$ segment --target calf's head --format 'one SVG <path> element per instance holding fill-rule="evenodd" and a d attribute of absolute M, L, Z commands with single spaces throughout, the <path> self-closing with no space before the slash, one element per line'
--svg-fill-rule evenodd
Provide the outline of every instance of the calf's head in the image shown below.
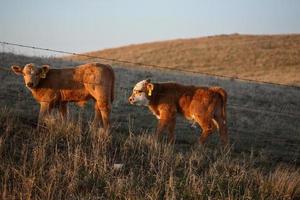
<path fill-rule="evenodd" d="M 36 88 L 38 85 L 41 79 L 47 78 L 46 77 L 49 70 L 49 66 L 47 65 L 43 65 L 42 67 L 38 67 L 31 63 L 29 64 L 27 64 L 23 67 L 17 66 L 15 65 L 11 66 L 12 71 L 18 75 L 22 75 L 24 78 L 25 84 L 29 89 Z"/>
<path fill-rule="evenodd" d="M 128 99 L 129 103 L 135 105 L 141 105 L 148 106 L 149 104 L 149 99 L 152 95 L 152 92 L 154 88 L 154 86 L 151 82 L 150 79 L 146 79 L 148 80 L 143 80 L 137 83 L 134 87 L 131 95 Z"/>

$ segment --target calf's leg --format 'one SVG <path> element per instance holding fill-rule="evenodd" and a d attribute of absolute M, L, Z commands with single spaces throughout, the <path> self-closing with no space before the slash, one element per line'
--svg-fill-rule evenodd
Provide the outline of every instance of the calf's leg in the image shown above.
<path fill-rule="evenodd" d="M 103 127 L 105 130 L 109 130 L 110 128 L 110 121 L 111 101 L 111 91 L 110 86 L 109 88 L 108 85 L 94 84 L 96 85 L 87 85 L 86 88 L 96 101 L 97 110 L 96 108 L 95 111 L 97 114 L 97 117 L 99 117 L 99 119 L 102 119 Z M 101 115 L 98 113 L 100 110 Z"/>
<path fill-rule="evenodd" d="M 164 105 L 158 108 L 159 112 L 159 120 L 158 125 L 156 129 L 155 136 L 158 140 L 160 139 L 163 132 L 167 127 L 168 131 L 168 139 L 169 143 L 174 143 L 175 141 L 175 137 L 174 132 L 176 121 L 176 107 L 171 105 Z"/>
<path fill-rule="evenodd" d="M 44 119 L 46 115 L 48 115 L 51 109 L 50 108 L 50 104 L 47 102 L 40 102 L 40 108 L 38 122 L 38 127 L 40 126 L 43 121 L 43 119 Z"/>
<path fill-rule="evenodd" d="M 63 102 L 59 104 L 59 109 L 61 116 L 65 119 L 67 115 L 67 103 Z"/>
<path fill-rule="evenodd" d="M 225 108 L 223 104 L 223 100 L 218 100 L 220 101 L 216 101 L 214 109 L 213 120 L 217 125 L 220 138 L 223 144 L 224 145 L 228 144 L 228 134 L 227 127 L 226 112 Z"/>
<path fill-rule="evenodd" d="M 98 127 L 99 123 L 102 128 L 103 126 L 103 124 L 101 112 L 99 108 L 98 107 L 97 103 L 95 101 L 95 107 L 94 105 L 95 113 L 95 114 L 93 122 L 93 126 Z"/>
<path fill-rule="evenodd" d="M 218 115 L 215 117 L 217 122 L 219 126 L 219 132 L 220 138 L 222 142 L 224 145 L 228 144 L 228 132 L 227 127 L 226 120 L 223 116 L 219 115 Z"/>
<path fill-rule="evenodd" d="M 202 131 L 199 141 L 202 145 L 205 144 L 206 141 L 209 136 L 213 132 L 213 128 L 214 126 L 212 120 L 212 118 L 210 117 L 202 117 L 198 116 L 195 120 L 196 120 L 200 127 L 201 127 Z"/>
<path fill-rule="evenodd" d="M 54 108 L 58 110 L 59 112 L 59 113 L 63 119 L 65 119 L 67 115 L 67 103 L 65 102 L 58 102 L 53 105 L 51 105 L 49 106 L 49 110 L 51 110 L 51 112 Z"/>
<path fill-rule="evenodd" d="M 174 144 L 175 142 L 175 138 L 174 129 L 175 131 L 176 118 L 174 117 L 170 122 L 168 128 L 168 140 L 170 144 Z"/>
<path fill-rule="evenodd" d="M 102 121 L 104 130 L 106 130 L 106 131 L 110 129 L 110 118 L 111 104 L 110 102 L 103 99 L 101 100 L 97 100 L 96 104 L 97 104 L 98 109 L 100 110 L 101 116 Z"/>
<path fill-rule="evenodd" d="M 163 132 L 168 125 L 168 121 L 163 119 L 160 119 L 158 122 L 158 123 L 155 133 L 155 138 L 158 140 L 160 140 Z"/>

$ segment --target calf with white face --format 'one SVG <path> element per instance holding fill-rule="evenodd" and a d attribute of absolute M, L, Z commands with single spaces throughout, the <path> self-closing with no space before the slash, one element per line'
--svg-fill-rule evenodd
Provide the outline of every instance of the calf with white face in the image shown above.
<path fill-rule="evenodd" d="M 139 82 L 138 82 L 133 89 L 132 95 L 129 98 L 129 102 L 132 104 L 139 105 L 139 106 L 143 105 L 144 106 L 148 106 L 149 104 L 149 93 L 146 91 L 150 91 L 152 86 L 149 84 L 147 83 L 150 83 L 150 80 L 144 80 Z"/>
<path fill-rule="evenodd" d="M 202 133 L 199 142 L 203 144 L 214 129 L 218 129 L 220 134 L 221 139 L 224 144 L 228 143 L 228 138 L 226 120 L 226 108 L 227 94 L 225 90 L 219 87 L 199 87 L 191 85 L 187 86 L 175 83 L 153 83 L 149 80 L 143 80 L 137 83 L 134 87 L 131 95 L 128 99 L 130 104 L 147 106 L 149 108 L 159 121 L 156 130 L 155 134 L 157 138 L 161 137 L 162 132 L 166 129 L 168 133 L 169 142 L 173 143 L 175 139 L 174 132 L 176 120 L 176 114 L 178 113 L 183 115 L 187 119 L 198 123 L 202 129 Z"/>

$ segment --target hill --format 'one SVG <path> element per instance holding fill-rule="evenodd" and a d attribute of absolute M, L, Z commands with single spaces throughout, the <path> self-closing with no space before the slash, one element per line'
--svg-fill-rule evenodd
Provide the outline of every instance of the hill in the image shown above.
<path fill-rule="evenodd" d="M 182 70 L 189 70 L 198 72 L 202 72 L 254 80 L 293 85 L 300 85 L 300 34 L 288 35 L 244 35 L 234 34 L 232 35 L 226 35 L 214 36 L 190 39 L 181 39 L 141 44 L 125 46 L 118 48 L 108 49 L 88 53 L 89 55 L 130 61 L 148 64 L 164 66 Z M 73 56 L 71 59 L 83 61 L 87 59 L 86 57 Z"/>

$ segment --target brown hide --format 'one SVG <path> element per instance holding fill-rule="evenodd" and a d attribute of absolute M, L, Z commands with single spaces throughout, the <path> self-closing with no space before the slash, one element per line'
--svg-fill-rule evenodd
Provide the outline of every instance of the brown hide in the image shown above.
<path fill-rule="evenodd" d="M 40 119 L 45 116 L 44 115 L 48 113 L 55 107 L 60 107 L 61 114 L 65 115 L 67 102 L 75 102 L 83 106 L 85 102 L 92 98 L 95 102 L 95 122 L 97 124 L 99 120 L 106 130 L 109 126 L 109 117 L 112 103 L 114 96 L 114 82 L 115 76 L 112 67 L 108 65 L 97 63 L 89 63 L 87 64 L 81 65 L 74 68 L 56 69 L 49 68 L 45 78 L 40 78 L 37 86 L 29 88 L 35 99 L 41 104 L 39 120 Z M 23 74 L 26 73 L 23 67 Z M 37 67 L 36 71 L 40 69 Z"/>
<path fill-rule="evenodd" d="M 149 101 L 148 106 L 152 112 L 159 120 L 155 135 L 159 138 L 164 130 L 167 129 L 170 142 L 174 142 L 174 132 L 176 120 L 176 113 L 180 113 L 187 119 L 198 123 L 202 129 L 202 133 L 199 141 L 203 144 L 215 128 L 219 129 L 220 136 L 223 143 L 226 144 L 228 141 L 226 118 L 226 107 L 227 95 L 225 90 L 219 87 L 210 87 L 212 88 L 205 87 L 187 86 L 174 83 L 151 83 L 148 81 L 142 89 L 147 95 L 146 96 Z M 149 93 L 148 84 L 152 84 L 153 90 Z M 133 100 L 134 92 L 129 99 L 129 102 Z"/>

